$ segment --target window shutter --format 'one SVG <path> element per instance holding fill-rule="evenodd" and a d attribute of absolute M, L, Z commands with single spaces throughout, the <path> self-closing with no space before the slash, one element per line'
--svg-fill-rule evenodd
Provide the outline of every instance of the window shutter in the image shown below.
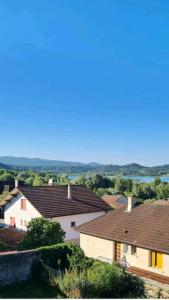
<path fill-rule="evenodd" d="M 26 199 L 21 199 L 21 209 L 27 210 L 26 209 Z"/>
<path fill-rule="evenodd" d="M 154 267 L 155 267 L 156 263 L 156 255 L 155 251 L 152 251 L 151 254 L 151 263 L 152 261 L 151 266 Z"/>
<path fill-rule="evenodd" d="M 157 267 L 158 269 L 162 269 L 163 262 L 163 258 L 162 253 L 157 253 Z"/>

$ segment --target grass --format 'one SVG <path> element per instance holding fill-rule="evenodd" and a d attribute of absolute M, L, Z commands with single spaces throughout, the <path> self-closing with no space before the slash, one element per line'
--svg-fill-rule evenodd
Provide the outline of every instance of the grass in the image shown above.
<path fill-rule="evenodd" d="M 63 298 L 63 296 L 58 290 L 56 286 L 53 286 L 48 283 L 33 281 L 31 280 L 29 281 L 17 283 L 11 285 L 5 286 L 0 286 L 0 298 L 48 298 L 54 298 L 52 299 L 59 298 Z"/>

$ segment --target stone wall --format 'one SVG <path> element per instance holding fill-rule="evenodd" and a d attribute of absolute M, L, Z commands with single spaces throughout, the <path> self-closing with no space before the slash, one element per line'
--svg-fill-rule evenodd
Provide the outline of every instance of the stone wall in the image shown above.
<path fill-rule="evenodd" d="M 145 286 L 145 290 L 146 298 L 154 299 L 158 299 L 160 298 L 165 299 L 169 299 L 169 285 L 168 287 L 166 286 L 161 287 L 157 284 L 159 283 L 153 284 L 146 283 Z"/>
<path fill-rule="evenodd" d="M 0 284 L 10 284 L 19 281 L 27 280 L 28 279 L 31 272 L 32 263 L 39 260 L 39 252 L 35 250 L 31 250 L 29 251 L 12 252 L 0 254 Z"/>

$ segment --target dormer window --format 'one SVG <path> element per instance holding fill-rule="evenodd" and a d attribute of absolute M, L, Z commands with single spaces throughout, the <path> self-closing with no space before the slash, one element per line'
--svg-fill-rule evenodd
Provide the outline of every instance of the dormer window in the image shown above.
<path fill-rule="evenodd" d="M 21 199 L 21 209 L 26 210 L 26 199 Z"/>

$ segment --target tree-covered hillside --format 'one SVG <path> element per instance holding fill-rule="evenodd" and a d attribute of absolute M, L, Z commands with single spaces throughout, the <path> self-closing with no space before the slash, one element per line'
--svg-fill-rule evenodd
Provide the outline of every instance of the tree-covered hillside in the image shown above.
<path fill-rule="evenodd" d="M 119 166 L 119 165 L 108 164 L 108 165 L 96 163 L 94 162 L 86 164 L 85 163 L 54 160 L 50 160 L 37 158 L 31 158 L 33 159 L 22 157 L 16 157 L 4 156 L 0 158 L 0 168 L 4 169 L 8 168 L 20 170 L 30 170 L 38 172 L 52 172 L 57 173 L 76 174 L 97 173 L 105 175 L 120 176 L 133 176 L 137 175 L 148 176 L 160 176 L 169 174 L 169 165 L 158 166 L 152 167 L 148 167 L 144 166 L 134 163 Z"/>

